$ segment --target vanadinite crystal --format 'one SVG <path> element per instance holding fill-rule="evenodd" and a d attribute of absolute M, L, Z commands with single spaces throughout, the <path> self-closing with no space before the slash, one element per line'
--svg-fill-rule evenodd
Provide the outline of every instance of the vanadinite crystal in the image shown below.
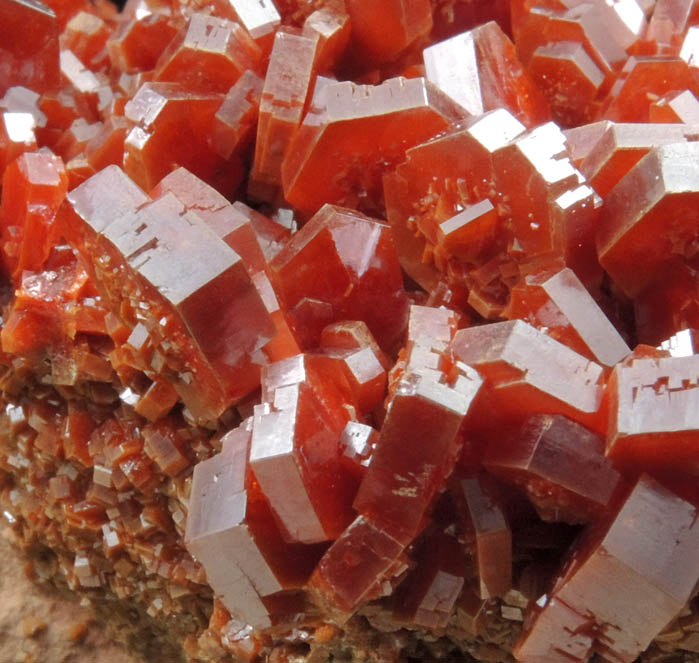
<path fill-rule="evenodd" d="M 699 4 L 691 0 L 130 0 L 120 9 L 104 0 L 0 0 L 0 514 L 29 554 L 32 576 L 78 593 L 159 661 L 275 663 L 371 662 L 699 663 Z"/>

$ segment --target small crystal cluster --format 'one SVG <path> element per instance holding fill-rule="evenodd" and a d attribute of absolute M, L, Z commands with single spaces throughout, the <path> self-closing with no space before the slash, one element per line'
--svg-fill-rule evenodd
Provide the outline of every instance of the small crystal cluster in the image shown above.
<path fill-rule="evenodd" d="M 699 354 L 694 354 L 699 307 L 699 6 L 691 0 L 191 0 L 128 0 L 121 13 L 105 0 L 0 0 L 0 299 L 0 511 L 34 555 L 35 572 L 90 599 L 135 609 L 168 648 L 191 661 L 485 661 L 549 663 L 699 662 Z"/>

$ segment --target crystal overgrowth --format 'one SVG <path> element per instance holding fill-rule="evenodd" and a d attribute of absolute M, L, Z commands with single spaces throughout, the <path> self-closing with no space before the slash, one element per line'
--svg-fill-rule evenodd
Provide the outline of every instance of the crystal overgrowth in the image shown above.
<path fill-rule="evenodd" d="M 692 0 L 388 0 L 127 2 L 120 14 L 103 0 L 0 0 L 0 303 L 0 513 L 30 551 L 34 573 L 108 607 L 136 610 L 160 657 L 197 663 L 354 660 L 585 662 L 695 663 L 699 651 L 697 336 L 699 325 L 697 178 L 699 12 Z"/>

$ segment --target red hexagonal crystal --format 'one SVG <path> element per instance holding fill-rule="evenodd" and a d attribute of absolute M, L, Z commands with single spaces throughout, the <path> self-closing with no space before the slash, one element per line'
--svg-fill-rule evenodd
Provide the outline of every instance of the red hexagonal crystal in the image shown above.
<path fill-rule="evenodd" d="M 624 486 L 621 476 L 604 454 L 604 438 L 560 415 L 532 415 L 515 435 L 489 443 L 484 459 L 484 465 L 490 472 L 510 480 L 522 487 L 543 520 L 562 520 L 573 523 L 590 521 L 607 514 Z"/>
<path fill-rule="evenodd" d="M 514 650 L 515 657 L 521 662 L 587 660 L 593 646 L 606 659 L 628 663 L 634 660 L 669 621 L 682 609 L 699 577 L 699 558 L 696 554 L 699 538 L 695 506 L 681 499 L 645 475 L 638 482 L 610 526 L 590 529 L 582 540 L 578 542 L 557 579 L 550 595 L 545 595 L 530 616 L 523 635 Z M 674 542 L 672 546 L 663 545 L 668 540 Z"/>
<path fill-rule="evenodd" d="M 672 261 L 675 256 L 690 258 L 693 254 L 697 223 L 696 201 L 699 195 L 699 168 L 696 156 L 699 152 L 699 143 L 676 143 L 655 148 L 636 164 L 610 193 L 605 202 L 597 232 L 597 244 L 600 263 L 622 290 L 629 296 L 637 295 L 657 277 L 662 267 Z"/>
<path fill-rule="evenodd" d="M 318 343 L 320 330 L 329 322 L 343 320 L 364 320 L 372 333 L 383 348 L 390 348 L 400 336 L 406 323 L 407 303 L 396 252 L 389 229 L 386 225 L 352 211 L 328 205 L 322 208 L 286 245 L 274 258 L 272 265 L 280 295 L 299 332 L 303 333 L 303 314 L 296 309 L 303 305 L 304 300 L 312 299 L 330 306 L 326 317 L 317 328 L 318 337 L 306 337 L 309 344 Z"/>
<path fill-rule="evenodd" d="M 248 33 L 238 23 L 195 12 L 186 25 L 161 54 L 155 67 L 154 80 L 164 82 L 174 82 L 182 84 L 189 92 L 225 93 L 247 69 L 256 70 L 261 56 L 261 52 Z"/>
<path fill-rule="evenodd" d="M 272 202 L 280 197 L 282 162 L 288 150 L 294 133 L 301 122 L 308 98 L 312 91 L 315 78 L 314 64 L 316 56 L 317 39 L 279 30 L 275 37 L 261 98 L 254 159 L 249 186 L 250 194 L 255 198 Z"/>
<path fill-rule="evenodd" d="M 62 159 L 48 152 L 25 153 L 4 170 L 2 193 L 2 251 L 6 269 L 14 278 L 18 278 L 24 270 L 39 271 L 49 256 L 50 251 L 59 238 L 55 217 L 67 191 L 67 177 Z"/>
<path fill-rule="evenodd" d="M 308 112 L 292 141 L 282 167 L 282 178 L 286 200 L 305 213 L 313 213 L 327 202 L 371 210 L 380 207 L 381 176 L 390 166 L 403 158 L 406 149 L 439 133 L 465 114 L 457 105 L 423 78 L 410 79 L 394 78 L 375 86 L 358 86 L 349 82 L 327 82 L 317 87 Z M 335 173 L 331 179 L 325 175 L 330 172 Z"/>
<path fill-rule="evenodd" d="M 206 181 L 226 189 L 238 186 L 239 172 L 229 166 L 224 168 L 225 161 L 213 150 L 209 138 L 213 131 L 214 117 L 223 100 L 219 94 L 207 92 L 192 92 L 178 83 L 145 83 L 126 105 L 125 115 L 132 127 L 125 139 L 124 168 L 128 175 L 145 189 L 150 190 L 166 175 L 181 164 Z"/>
<path fill-rule="evenodd" d="M 629 347 L 571 269 L 567 268 L 560 270 L 554 268 L 527 275 L 512 289 L 509 303 L 504 314 L 508 319 L 522 319 L 545 331 L 554 338 L 579 353 L 607 366 L 613 366 L 631 352 Z"/>
<path fill-rule="evenodd" d="M 379 0 L 370 7 L 360 0 L 350 0 L 346 3 L 352 27 L 352 40 L 360 58 L 370 61 L 384 62 L 392 59 L 416 40 L 429 33 L 432 26 L 432 17 L 429 0 Z"/>
<path fill-rule="evenodd" d="M 610 421 L 607 437 L 607 455 L 620 465 L 632 471 L 668 471 L 672 474 L 688 473 L 694 475 L 699 474 L 699 451 L 698 434 L 699 422 L 695 421 L 697 409 L 695 401 L 698 395 L 694 373 L 697 362 L 697 355 L 686 357 L 672 357 L 640 359 L 618 365 L 613 372 L 609 384 L 610 408 Z"/>
<path fill-rule="evenodd" d="M 341 370 L 322 357 L 299 355 L 266 367 L 263 376 L 263 404 L 255 407 L 250 459 L 251 468 L 278 519 L 285 539 L 291 542 L 315 543 L 336 538 L 353 518 L 351 505 L 356 489 L 355 479 L 341 464 L 340 436 L 352 412 L 349 388 Z"/>
<path fill-rule="evenodd" d="M 121 11 L 101 0 L 0 0 L 0 272 L 0 512 L 30 556 L 28 570 L 116 609 L 136 609 L 161 658 L 186 661 L 481 660 L 530 663 L 694 661 L 698 629 L 699 372 L 699 193 L 699 2 L 673 0 L 128 0 Z"/>
<path fill-rule="evenodd" d="M 487 111 L 504 107 L 527 126 L 535 126 L 550 119 L 550 111 L 541 93 L 517 59 L 514 46 L 496 23 L 492 21 L 424 50 L 425 74 L 427 79 L 458 103 L 472 116 L 478 116 Z"/>
<path fill-rule="evenodd" d="M 494 399 L 501 416 L 519 416 L 534 412 L 563 414 L 578 422 L 596 429 L 601 428 L 600 413 L 604 383 L 602 367 L 587 359 L 524 322 L 518 320 L 474 327 L 457 331 L 452 345 L 455 356 L 460 360 L 473 366 L 487 379 L 483 389 Z"/>

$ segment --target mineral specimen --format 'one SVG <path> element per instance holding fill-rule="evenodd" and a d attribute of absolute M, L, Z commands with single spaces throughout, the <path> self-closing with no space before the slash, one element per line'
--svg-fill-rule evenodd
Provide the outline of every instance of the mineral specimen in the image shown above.
<path fill-rule="evenodd" d="M 140 624 L 152 661 L 280 663 L 336 661 L 694 663 L 699 660 L 699 368 L 696 351 L 699 322 L 699 10 L 692 0 L 316 0 L 128 0 L 120 12 L 102 0 L 0 0 L 0 512 L 28 551 L 33 576 L 74 591 L 112 620 Z"/>

